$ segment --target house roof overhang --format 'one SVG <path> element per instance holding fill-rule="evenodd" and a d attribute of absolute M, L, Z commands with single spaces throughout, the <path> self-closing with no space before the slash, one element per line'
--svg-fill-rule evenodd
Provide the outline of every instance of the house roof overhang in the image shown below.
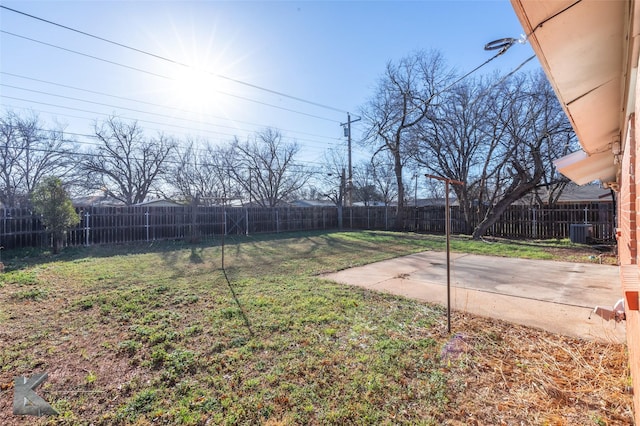
<path fill-rule="evenodd" d="M 635 1 L 563 0 L 544 1 L 534 0 L 511 0 L 512 5 L 544 70 L 574 129 L 583 150 L 557 162 L 558 170 L 577 183 L 598 179 L 606 183 L 613 183 L 619 180 L 619 155 L 624 149 L 624 140 L 620 137 L 625 133 L 629 115 L 635 108 L 635 87 L 638 59 L 639 12 Z"/>

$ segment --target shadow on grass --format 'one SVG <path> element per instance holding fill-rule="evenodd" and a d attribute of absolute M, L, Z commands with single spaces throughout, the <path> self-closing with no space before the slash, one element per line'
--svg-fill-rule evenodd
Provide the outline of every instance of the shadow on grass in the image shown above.
<path fill-rule="evenodd" d="M 222 240 L 220 236 L 209 238 L 203 238 L 201 242 L 193 244 L 185 240 L 167 240 L 118 244 L 71 247 L 66 248 L 57 254 L 53 254 L 50 248 L 28 248 L 9 250 L 2 250 L 2 261 L 7 272 L 41 264 L 59 261 L 73 261 L 88 258 L 106 258 L 116 256 L 142 254 L 162 254 L 168 263 L 173 263 L 177 261 L 177 257 L 181 251 L 190 251 L 190 262 L 199 263 L 203 261 L 202 255 L 204 250 L 210 248 L 216 248 L 221 246 Z M 225 246 L 232 247 L 238 252 L 242 244 L 253 244 L 261 242 L 269 242 L 297 238 L 308 238 L 329 235 L 336 231 L 285 232 L 274 234 L 260 234 L 248 236 L 238 235 L 225 237 Z"/>
<path fill-rule="evenodd" d="M 200 247 L 193 247 L 192 245 L 191 249 L 191 253 L 189 259 L 191 263 L 195 264 L 199 264 L 203 263 L 202 253 L 204 248 Z"/>

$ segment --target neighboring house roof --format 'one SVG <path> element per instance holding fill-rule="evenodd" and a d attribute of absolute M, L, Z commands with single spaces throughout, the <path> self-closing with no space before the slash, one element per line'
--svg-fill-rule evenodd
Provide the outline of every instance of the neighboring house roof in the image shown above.
<path fill-rule="evenodd" d="M 425 207 L 446 206 L 446 200 L 443 196 L 442 198 L 436 197 L 438 198 L 426 198 L 417 200 L 417 207 Z M 458 205 L 458 201 L 455 197 L 451 196 L 449 199 L 449 205 L 451 206 Z M 412 200 L 407 203 L 407 206 L 415 206 Z"/>
<path fill-rule="evenodd" d="M 611 197 L 611 191 L 599 184 L 578 185 L 574 183 L 568 183 L 563 190 L 555 203 L 558 204 L 585 203 L 610 203 L 613 201 Z M 537 204 L 536 193 L 531 193 L 514 203 L 518 205 L 528 205 Z M 537 193 L 541 201 L 546 204 L 549 198 L 548 189 L 543 187 L 538 189 Z"/>
<path fill-rule="evenodd" d="M 558 203 L 584 203 L 607 202 L 612 202 L 611 194 L 609 189 L 605 189 L 600 185 L 593 184 L 580 186 L 576 184 L 568 184 L 562 192 L 557 202 Z"/>
<path fill-rule="evenodd" d="M 78 197 L 72 198 L 72 203 L 74 207 L 81 207 L 104 206 L 122 206 L 125 204 L 123 202 L 114 198 L 103 195 L 89 195 L 91 196 Z"/>
<path fill-rule="evenodd" d="M 134 205 L 137 206 L 160 207 L 181 207 L 185 206 L 185 204 L 181 204 L 173 201 L 172 200 L 168 200 L 158 199 L 160 200 L 155 200 L 147 201 L 140 203 Z"/>
<path fill-rule="evenodd" d="M 383 202 L 379 201 L 370 201 L 366 203 L 364 202 L 355 202 L 354 201 L 353 206 L 357 207 L 361 207 L 365 206 L 370 207 L 383 207 L 388 205 Z"/>
<path fill-rule="evenodd" d="M 615 185 L 620 175 L 620 162 L 615 159 L 624 151 L 625 135 L 627 129 L 628 115 L 634 111 L 632 100 L 626 94 L 633 96 L 637 61 L 640 43 L 637 33 L 637 15 L 640 11 L 635 2 L 618 1 L 570 0 L 549 1 L 511 0 L 512 5 L 542 66 L 578 137 L 582 150 L 557 160 L 556 164 L 561 173 L 577 183 L 583 184 L 596 180 Z"/>
<path fill-rule="evenodd" d="M 290 203 L 291 206 L 298 207 L 334 207 L 335 203 L 329 200 L 295 200 Z"/>

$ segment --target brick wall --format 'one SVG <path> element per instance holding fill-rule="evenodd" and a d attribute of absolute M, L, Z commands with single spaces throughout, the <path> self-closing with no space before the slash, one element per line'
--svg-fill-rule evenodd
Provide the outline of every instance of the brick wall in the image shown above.
<path fill-rule="evenodd" d="M 619 233 L 618 244 L 622 291 L 625 301 L 627 341 L 629 353 L 629 362 L 634 390 L 634 408 L 636 424 L 640 424 L 640 337 L 639 284 L 640 271 L 638 267 L 638 236 L 640 232 L 639 226 L 640 202 L 637 195 L 640 190 L 639 183 L 636 179 L 635 172 L 640 165 L 640 158 L 637 154 L 636 132 L 637 114 L 632 114 L 629 120 L 624 142 L 625 146 L 623 153 L 619 180 L 620 186 L 618 211 L 619 223 Z M 637 88 L 636 99 L 640 99 L 640 87 Z M 639 109 L 637 104 L 635 110 Z"/>

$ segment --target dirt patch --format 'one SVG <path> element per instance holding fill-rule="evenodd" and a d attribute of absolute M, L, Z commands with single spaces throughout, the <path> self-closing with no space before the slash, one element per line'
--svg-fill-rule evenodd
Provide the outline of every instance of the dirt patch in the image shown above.
<path fill-rule="evenodd" d="M 611 265 L 618 265 L 618 258 L 615 246 L 582 246 L 580 247 L 554 248 L 545 248 L 544 251 L 549 253 L 559 260 L 570 262 L 606 264 Z"/>

